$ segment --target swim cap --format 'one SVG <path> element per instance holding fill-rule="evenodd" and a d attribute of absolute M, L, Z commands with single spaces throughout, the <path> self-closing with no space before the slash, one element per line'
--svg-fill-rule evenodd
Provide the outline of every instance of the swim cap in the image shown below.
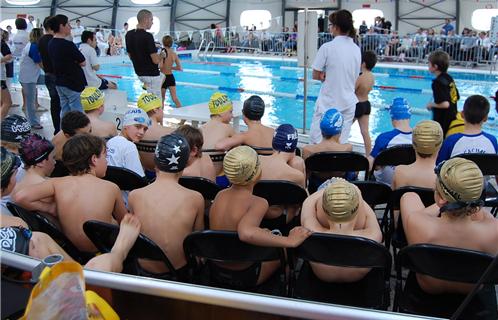
<path fill-rule="evenodd" d="M 357 213 L 359 206 L 359 191 L 354 185 L 341 178 L 332 178 L 330 184 L 324 189 L 322 197 L 322 207 L 330 220 L 337 223 L 351 221 Z"/>
<path fill-rule="evenodd" d="M 340 112 L 336 108 L 331 108 L 324 113 L 321 120 L 320 124 L 320 128 L 323 135 L 328 136 L 334 136 L 340 134 L 342 130 L 343 124 L 343 118 Z"/>
<path fill-rule="evenodd" d="M 27 166 L 35 165 L 39 163 L 48 158 L 49 154 L 54 150 L 54 145 L 49 141 L 43 137 L 35 133 L 34 133 L 27 136 L 21 141 L 19 149 L 19 153 L 22 160 Z"/>
<path fill-rule="evenodd" d="M 239 146 L 232 149 L 224 156 L 223 165 L 224 173 L 231 183 L 235 185 L 247 185 L 257 180 L 261 173 L 261 168 L 259 158 L 255 150 L 248 146 Z"/>
<path fill-rule="evenodd" d="M 162 136 L 159 140 L 156 146 L 154 160 L 157 167 L 160 171 L 174 173 L 182 171 L 186 166 L 189 158 L 190 150 L 187 140 L 181 135 L 173 133 L 168 135 Z"/>
<path fill-rule="evenodd" d="M 284 152 L 294 152 L 297 146 L 298 138 L 298 134 L 296 129 L 292 125 L 288 124 L 283 124 L 276 128 L 272 142 L 272 146 L 274 150 Z"/>
<path fill-rule="evenodd" d="M 7 187 L 9 181 L 12 175 L 16 169 L 20 166 L 21 162 L 17 156 L 10 152 L 5 148 L 1 147 L 0 153 L 1 175 L 1 184 L 2 188 Z"/>
<path fill-rule="evenodd" d="M 473 162 L 463 158 L 455 157 L 441 163 L 436 167 L 435 171 L 437 175 L 436 189 L 442 198 L 451 203 L 460 202 L 467 203 L 477 201 L 480 199 L 484 185 L 484 179 L 481 171 L 477 165 Z"/>
<path fill-rule="evenodd" d="M 80 96 L 80 100 L 84 111 L 90 111 L 98 108 L 104 104 L 104 100 L 105 96 L 103 92 L 97 88 L 93 87 L 87 87 L 81 92 Z"/>
<path fill-rule="evenodd" d="M 138 108 L 139 108 L 146 112 L 146 113 L 150 111 L 158 108 L 162 108 L 162 100 L 157 96 L 155 94 L 144 92 L 139 97 L 137 103 Z"/>
<path fill-rule="evenodd" d="M 412 143 L 415 151 L 421 154 L 430 155 L 434 154 L 441 146 L 443 139 L 443 132 L 441 127 L 439 123 L 435 121 L 431 120 L 422 120 L 414 127 L 412 135 Z"/>
<path fill-rule="evenodd" d="M 26 118 L 16 114 L 12 114 L 5 118 L 1 123 L 1 140 L 8 142 L 17 143 L 21 141 L 25 136 L 31 132 L 31 126 Z"/>
<path fill-rule="evenodd" d="M 123 123 L 123 127 L 137 124 L 142 125 L 149 127 L 152 123 L 145 111 L 141 109 L 137 108 L 131 108 L 125 113 Z"/>
<path fill-rule="evenodd" d="M 390 115 L 392 120 L 399 120 L 410 119 L 411 117 L 411 111 L 406 99 L 398 97 L 398 98 L 393 99 L 393 101 L 390 107 Z"/>
<path fill-rule="evenodd" d="M 261 97 L 254 95 L 244 101 L 242 113 L 246 117 L 250 120 L 260 120 L 264 114 L 265 104 Z"/>
<path fill-rule="evenodd" d="M 227 95 L 220 92 L 215 92 L 210 98 L 209 102 L 208 103 L 209 110 L 211 115 L 218 115 L 228 111 L 232 109 L 233 108 L 233 104 L 232 102 Z"/>

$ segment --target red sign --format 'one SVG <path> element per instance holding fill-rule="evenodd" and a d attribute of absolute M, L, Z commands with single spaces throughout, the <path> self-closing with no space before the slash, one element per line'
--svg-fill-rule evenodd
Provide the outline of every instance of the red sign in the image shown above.
<path fill-rule="evenodd" d="M 362 8 L 369 8 L 372 6 L 369 4 L 364 4 L 363 3 Z"/>

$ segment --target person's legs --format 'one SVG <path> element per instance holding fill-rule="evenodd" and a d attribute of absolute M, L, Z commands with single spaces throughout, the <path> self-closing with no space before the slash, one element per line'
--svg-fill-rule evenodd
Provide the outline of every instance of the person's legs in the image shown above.
<path fill-rule="evenodd" d="M 60 101 L 60 105 L 61 109 L 60 114 L 60 118 L 62 118 L 64 114 L 70 111 L 69 101 L 65 90 L 67 88 L 60 86 L 56 86 L 56 90 L 57 90 Z"/>
<path fill-rule="evenodd" d="M 74 91 L 66 87 L 58 86 L 57 85 L 57 90 L 61 99 L 61 118 L 66 112 L 75 110 L 78 111 L 83 112 L 83 109 L 81 103 L 80 96 L 80 92 Z"/>
<path fill-rule="evenodd" d="M 164 77 L 163 73 L 158 76 L 140 76 L 139 79 L 143 82 L 146 87 L 147 92 L 154 94 L 158 97 L 161 97 L 161 88 L 163 83 Z"/>
<path fill-rule="evenodd" d="M 322 118 L 323 113 L 317 110 L 316 106 L 315 109 L 313 116 L 309 133 L 310 141 L 311 144 L 317 144 L 322 140 L 322 136 L 320 126 L 321 116 Z"/>
<path fill-rule="evenodd" d="M 37 89 L 36 87 L 36 83 L 21 83 L 22 87 L 22 91 L 26 99 L 26 114 L 29 121 L 33 129 L 41 129 L 40 123 L 38 118 L 36 114 L 36 93 Z"/>
<path fill-rule="evenodd" d="M 182 107 L 182 106 L 177 96 L 176 91 L 176 86 L 170 86 L 169 89 L 171 96 L 171 97 L 174 102 L 176 107 L 178 108 Z"/>
<path fill-rule="evenodd" d="M 2 80 L 1 83 L 1 99 L 0 120 L 3 120 L 7 115 L 12 105 L 12 102 L 10 93 L 7 87 L 6 82 Z"/>
<path fill-rule="evenodd" d="M 79 92 L 68 89 L 69 93 L 68 95 L 69 103 L 71 111 L 78 110 L 76 111 L 84 112 L 83 108 L 81 104 L 81 96 L 80 98 L 81 93 Z"/>
<path fill-rule="evenodd" d="M 45 84 L 50 96 L 50 110 L 52 121 L 54 128 L 54 135 L 60 131 L 60 123 L 61 105 L 59 95 L 56 88 L 56 82 L 55 84 L 56 79 L 54 74 L 46 73 L 45 76 Z"/>
<path fill-rule="evenodd" d="M 343 128 L 341 133 L 340 142 L 342 144 L 347 143 L 349 139 L 351 127 L 353 122 L 354 115 L 355 109 L 355 105 L 354 105 L 345 110 L 341 111 L 344 121 L 343 119 Z"/>
<path fill-rule="evenodd" d="M 39 259 L 43 259 L 49 255 L 58 254 L 62 255 L 65 261 L 73 261 L 73 258 L 62 249 L 51 237 L 44 233 L 40 232 L 32 232 L 32 234 L 29 245 L 29 256 L 34 257 Z"/>
<path fill-rule="evenodd" d="M 364 115 L 357 119 L 360 127 L 360 129 L 364 142 L 365 150 L 365 155 L 367 156 L 370 154 L 371 150 L 371 140 L 369 132 L 369 115 Z"/>

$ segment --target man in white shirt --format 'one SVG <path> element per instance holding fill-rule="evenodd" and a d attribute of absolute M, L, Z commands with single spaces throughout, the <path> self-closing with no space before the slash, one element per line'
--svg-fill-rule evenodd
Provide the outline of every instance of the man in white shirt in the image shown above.
<path fill-rule="evenodd" d="M 361 69 L 361 53 L 359 48 L 348 35 L 354 30 L 352 16 L 350 12 L 346 10 L 340 10 L 333 13 L 329 16 L 329 28 L 334 37 L 333 40 L 322 45 L 319 50 L 312 66 L 313 70 L 313 79 L 322 81 L 322 86 L 317 100 L 310 130 L 310 142 L 315 144 L 320 142 L 322 138 L 320 127 L 320 121 L 323 114 L 330 108 L 335 108 L 340 111 L 343 117 L 344 121 L 340 142 L 345 144 L 348 140 L 351 126 L 353 121 L 356 105 L 358 100 L 355 94 L 355 84 Z"/>
<path fill-rule="evenodd" d="M 88 87 L 95 87 L 101 90 L 110 89 L 115 89 L 118 87 L 115 83 L 99 77 L 96 72 L 99 70 L 100 66 L 98 62 L 97 57 L 96 50 L 97 42 L 96 37 L 94 33 L 90 31 L 83 31 L 81 38 L 82 42 L 79 49 L 85 58 L 86 64 L 82 68 L 84 72 Z"/>
<path fill-rule="evenodd" d="M 27 30 L 27 24 L 25 19 L 23 18 L 18 18 L 15 20 L 15 24 L 17 31 L 12 40 L 13 44 L 13 53 L 12 51 L 13 56 L 17 58 L 21 57 L 22 53 L 22 52 L 29 41 L 29 33 L 25 30 Z"/>
<path fill-rule="evenodd" d="M 34 16 L 32 15 L 28 15 L 28 17 L 27 30 L 25 30 L 29 33 L 30 33 L 32 29 L 36 27 L 36 23 L 34 21 Z"/>
<path fill-rule="evenodd" d="M 82 42 L 81 36 L 85 29 L 82 25 L 81 27 L 81 23 L 79 19 L 77 19 L 76 22 L 76 26 L 72 28 L 72 32 L 73 42 L 79 47 Z"/>

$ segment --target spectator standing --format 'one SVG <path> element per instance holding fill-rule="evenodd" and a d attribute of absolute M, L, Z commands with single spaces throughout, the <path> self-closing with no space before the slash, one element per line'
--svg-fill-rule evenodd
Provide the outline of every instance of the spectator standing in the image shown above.
<path fill-rule="evenodd" d="M 1 52 L 4 58 L 7 57 L 7 58 L 3 60 L 6 61 L 4 65 L 5 67 L 5 83 L 8 89 L 10 86 L 14 76 L 14 65 L 12 57 L 12 53 L 9 44 L 9 39 L 10 35 L 8 31 L 1 30 Z"/>
<path fill-rule="evenodd" d="M 81 24 L 81 22 L 78 18 L 76 21 L 76 25 L 72 30 L 72 32 L 73 42 L 79 47 L 82 42 L 81 37 L 82 34 L 85 29 Z"/>
<path fill-rule="evenodd" d="M 158 55 L 153 35 L 145 30 L 150 29 L 153 23 L 153 14 L 148 10 L 143 9 L 138 12 L 137 17 L 138 23 L 137 28 L 128 32 L 125 39 L 128 54 L 133 64 L 135 72 L 139 78 L 144 84 L 148 92 L 160 97 L 161 95 L 161 86 L 163 81 L 163 77 L 159 71 L 159 64 L 162 58 Z"/>
<path fill-rule="evenodd" d="M 359 34 L 362 35 L 367 33 L 369 28 L 368 27 L 365 20 L 363 20 L 362 23 L 359 28 Z"/>
<path fill-rule="evenodd" d="M 27 30 L 25 30 L 29 33 L 36 27 L 36 23 L 34 21 L 34 16 L 32 15 L 28 15 Z"/>
<path fill-rule="evenodd" d="M 311 143 L 319 143 L 322 138 L 320 127 L 320 121 L 324 113 L 329 109 L 333 107 L 340 111 L 344 119 L 343 129 L 340 140 L 341 144 L 347 142 L 353 120 L 358 99 L 355 94 L 355 83 L 360 73 L 361 65 L 361 54 L 360 49 L 354 42 L 352 38 L 348 36 L 353 29 L 353 22 L 351 13 L 346 10 L 340 10 L 333 13 L 329 16 L 329 29 L 334 36 L 333 40 L 322 45 L 319 49 L 312 67 L 313 69 L 313 79 L 322 81 L 322 85 L 317 99 L 310 130 L 310 139 Z"/>
<path fill-rule="evenodd" d="M 53 38 L 49 43 L 48 48 L 48 52 L 51 59 L 56 79 L 56 87 L 60 98 L 61 110 L 61 117 L 67 112 L 72 110 L 83 111 L 80 99 L 80 95 L 87 83 L 85 77 L 84 73 L 81 67 L 85 65 L 85 59 L 74 43 L 65 39 L 71 32 L 71 28 L 67 16 L 63 15 L 56 15 L 50 20 L 50 27 L 55 33 Z"/>
<path fill-rule="evenodd" d="M 449 35 L 449 33 L 455 29 L 452 23 L 451 24 L 451 19 L 445 19 L 445 23 L 442 27 L 442 33 L 445 35 Z"/>
<path fill-rule="evenodd" d="M 111 89 L 115 89 L 117 88 L 116 84 L 105 79 L 99 77 L 96 73 L 100 68 L 100 64 L 98 63 L 96 51 L 97 42 L 96 37 L 94 33 L 90 31 L 84 31 L 81 36 L 82 42 L 79 49 L 85 58 L 86 64 L 82 67 L 88 86 L 97 88 L 100 90 Z"/>
<path fill-rule="evenodd" d="M 12 53 L 15 58 L 19 58 L 21 55 L 24 48 L 27 44 L 29 41 L 29 34 L 26 30 L 27 28 L 27 24 L 25 19 L 21 18 L 17 18 L 15 21 L 17 32 L 14 36 L 12 40 L 13 42 L 13 51 Z"/>

